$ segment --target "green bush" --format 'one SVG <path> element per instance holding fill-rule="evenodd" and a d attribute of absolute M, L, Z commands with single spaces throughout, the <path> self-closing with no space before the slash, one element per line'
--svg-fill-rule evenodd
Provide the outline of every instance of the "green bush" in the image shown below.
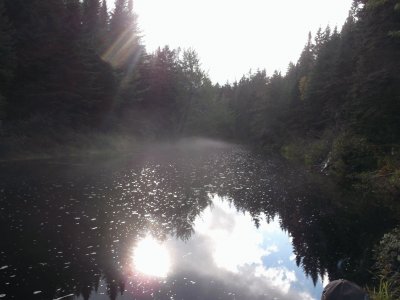
<path fill-rule="evenodd" d="M 382 278 L 381 279 L 377 288 L 367 288 L 367 290 L 371 300 L 396 300 L 395 296 L 391 291 L 392 283 Z"/>
<path fill-rule="evenodd" d="M 340 135 L 334 140 L 331 154 L 332 158 L 332 162 L 331 173 L 332 173 L 339 177 L 353 177 L 359 175 L 360 173 L 374 171 L 377 167 L 377 157 L 373 146 L 369 143 L 365 137 L 360 136 L 349 133 L 345 133 Z"/>
<path fill-rule="evenodd" d="M 387 283 L 388 292 L 392 295 L 396 297 L 391 299 L 400 299 L 400 228 L 396 228 L 383 236 L 379 244 L 375 247 L 374 251 L 375 267 L 377 273 L 380 278 L 382 284 L 382 281 Z"/>
<path fill-rule="evenodd" d="M 309 167 L 313 167 L 320 166 L 327 157 L 329 153 L 330 149 L 330 145 L 331 137 L 328 135 L 331 133 L 326 133 L 320 138 L 310 138 L 304 139 L 296 138 L 292 140 L 288 143 L 281 147 L 280 153 L 286 158 L 290 160 L 299 162 Z"/>
<path fill-rule="evenodd" d="M 319 139 L 311 141 L 310 141 L 304 149 L 305 149 L 304 157 L 304 161 L 306 165 L 311 166 L 320 165 L 326 158 L 329 152 L 329 144 L 328 140 L 324 139 Z"/>
<path fill-rule="evenodd" d="M 281 151 L 280 151 L 282 156 L 283 156 L 287 159 L 293 161 L 301 161 L 303 153 L 303 149 L 301 146 L 301 142 L 297 141 L 282 146 Z"/>

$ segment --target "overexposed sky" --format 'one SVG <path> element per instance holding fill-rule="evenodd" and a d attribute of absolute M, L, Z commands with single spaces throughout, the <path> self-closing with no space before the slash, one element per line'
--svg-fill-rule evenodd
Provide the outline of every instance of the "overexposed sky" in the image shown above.
<path fill-rule="evenodd" d="M 270 76 L 276 69 L 285 72 L 290 61 L 296 62 L 306 42 L 309 31 L 315 32 L 321 25 L 324 29 L 327 24 L 340 27 L 344 23 L 351 5 L 352 0 L 208 0 L 134 0 L 135 11 L 139 17 L 139 24 L 148 53 L 160 46 L 168 45 L 173 48 L 195 48 L 201 60 L 203 69 L 207 71 L 214 82 L 224 83 L 230 81 L 239 80 L 243 74 L 247 74 L 249 70 L 265 69 Z"/>

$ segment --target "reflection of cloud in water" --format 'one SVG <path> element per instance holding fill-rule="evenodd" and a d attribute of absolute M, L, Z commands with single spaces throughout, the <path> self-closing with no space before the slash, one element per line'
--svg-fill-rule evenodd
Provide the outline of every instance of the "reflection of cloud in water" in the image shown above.
<path fill-rule="evenodd" d="M 195 235 L 188 242 L 175 241 L 169 241 L 169 246 L 175 250 L 175 277 L 182 275 L 196 280 L 198 287 L 209 288 L 210 282 L 223 286 L 224 294 L 235 295 L 236 299 L 272 299 L 276 297 L 280 299 L 313 299 L 312 294 L 316 294 L 311 282 L 303 276 L 299 279 L 298 274 L 303 274 L 288 257 L 286 266 L 281 260 L 274 265 L 268 258 L 284 249 L 279 249 L 283 245 L 291 250 L 290 237 L 280 229 L 277 218 L 269 224 L 262 222 L 257 230 L 251 217 L 248 213 L 239 212 L 226 201 L 222 201 L 218 196 L 213 196 L 213 206 L 206 209 L 203 213 L 195 222 Z M 224 297 L 219 294 L 213 296 L 225 299 L 234 299 L 234 297 Z M 207 298 L 214 297 L 208 293 Z M 196 291 L 195 295 L 202 292 Z M 197 289 L 194 285 L 191 289 Z M 297 284 L 298 289 L 293 286 Z"/>
<path fill-rule="evenodd" d="M 207 208 L 202 217 L 197 219 L 194 228 L 196 233 L 206 236 L 209 240 L 209 247 L 212 247 L 212 254 L 215 264 L 219 267 L 235 273 L 239 272 L 239 267 L 246 265 L 262 265 L 262 257 L 278 251 L 277 246 L 273 244 L 263 248 L 263 238 L 266 233 L 276 230 L 280 230 L 279 226 L 276 222 L 263 225 L 258 231 L 254 225 L 252 219 L 248 213 L 239 213 L 225 201 L 221 201 L 216 195 L 213 200 L 214 205 L 213 208 Z"/>
<path fill-rule="evenodd" d="M 291 283 L 297 281 L 296 276 L 294 271 L 290 271 L 284 267 L 278 268 L 272 267 L 274 268 L 266 268 L 263 266 L 258 266 L 255 271 L 255 275 L 258 277 L 262 277 L 266 279 L 272 286 L 278 288 L 282 293 L 286 294 L 290 291 Z"/>

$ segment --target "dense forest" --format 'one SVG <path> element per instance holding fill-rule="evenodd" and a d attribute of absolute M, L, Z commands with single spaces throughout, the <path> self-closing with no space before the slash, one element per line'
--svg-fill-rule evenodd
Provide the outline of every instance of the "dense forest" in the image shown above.
<path fill-rule="evenodd" d="M 1 155 L 12 156 L 19 153 L 47 151 L 60 145 L 85 145 L 96 136 L 120 136 L 138 139 L 168 139 L 191 135 L 219 137 L 253 144 L 265 149 L 278 151 L 288 158 L 333 174 L 349 182 L 375 183 L 391 192 L 397 191 L 400 176 L 398 155 L 400 138 L 399 98 L 400 94 L 400 21 L 399 2 L 392 0 L 354 0 L 347 20 L 340 31 L 336 28 L 319 29 L 314 37 L 310 34 L 298 61 L 289 64 L 286 74 L 275 71 L 270 77 L 264 69 L 245 75 L 237 82 L 221 85 L 213 83 L 202 69 L 197 53 L 192 49 L 171 49 L 167 46 L 148 54 L 141 41 L 133 1 L 117 0 L 111 12 L 106 1 L 92 0 L 71 0 L 37 1 L 5 0 L 0 3 L 0 73 Z M 100 148 L 107 143 L 105 137 L 96 147 Z"/>
<path fill-rule="evenodd" d="M 194 50 L 169 49 L 168 45 L 149 55 L 141 43 L 132 1 L 116 1 L 114 10 L 109 14 L 106 1 L 90 0 L 82 2 L 78 0 L 61 1 L 5 1 L 0 8 L 1 18 L 1 113 L 3 121 L 2 131 L 4 136 L 15 135 L 48 137 L 51 142 L 62 140 L 66 132 L 125 132 L 133 135 L 148 137 L 176 136 L 189 129 L 188 123 L 200 123 L 199 119 L 205 108 L 218 110 L 218 104 L 215 98 L 220 89 L 214 86 L 201 69 L 198 57 Z M 210 116 L 214 120 L 219 118 Z"/>
<path fill-rule="evenodd" d="M 270 77 L 264 69 L 245 75 L 237 82 L 221 85 L 213 83 L 203 70 L 197 53 L 192 49 L 171 49 L 167 46 L 158 49 L 153 53 L 147 53 L 140 36 L 133 1 L 117 0 L 113 9 L 108 9 L 106 0 L 70 0 L 38 1 L 6 0 L 0 3 L 0 121 L 0 156 L 13 157 L 49 151 L 65 153 L 67 146 L 85 147 L 93 142 L 95 148 L 105 147 L 109 144 L 125 145 L 130 138 L 137 140 L 172 139 L 184 136 L 205 136 L 222 138 L 252 144 L 264 150 L 272 150 L 310 167 L 333 175 L 344 183 L 372 187 L 368 191 L 387 192 L 392 195 L 397 194 L 400 183 L 400 119 L 398 115 L 400 108 L 400 4 L 394 0 L 354 0 L 347 20 L 340 31 L 336 28 L 319 29 L 314 37 L 310 34 L 298 61 L 290 64 L 285 74 L 275 71 Z"/>
<path fill-rule="evenodd" d="M 171 140 L 186 136 L 203 136 L 224 139 L 252 145 L 263 151 L 279 153 L 288 159 L 305 165 L 313 170 L 329 174 L 344 186 L 365 193 L 378 195 L 388 200 L 388 205 L 398 210 L 398 199 L 400 187 L 400 5 L 399 0 L 354 0 L 345 24 L 340 28 L 320 28 L 314 35 L 310 33 L 297 62 L 290 63 L 285 74 L 276 71 L 270 76 L 264 69 L 244 75 L 239 81 L 222 85 L 213 83 L 201 66 L 199 57 L 194 49 L 172 49 L 167 46 L 161 47 L 153 53 L 148 53 L 142 41 L 133 0 L 116 0 L 114 9 L 109 10 L 106 0 L 56 0 L 46 1 L 0 0 L 0 158 L 5 159 L 26 157 L 34 153 L 68 154 L 71 147 L 85 147 L 106 148 L 111 144 L 116 147 L 147 140 Z"/>
<path fill-rule="evenodd" d="M 298 61 L 289 64 L 286 74 L 275 71 L 270 77 L 264 69 L 245 75 L 237 82 L 221 85 L 213 84 L 201 67 L 198 55 L 193 49 L 171 49 L 167 46 L 148 54 L 140 38 L 133 1 L 117 0 L 114 9 L 110 11 L 105 0 L 71 0 L 37 1 L 5 0 L 0 3 L 0 70 L 1 154 L 6 155 L 30 148 L 40 152 L 58 145 L 67 145 L 96 134 L 120 135 L 149 139 L 199 135 L 232 139 L 279 151 L 285 156 L 342 177 L 364 180 L 390 178 L 388 189 L 398 188 L 398 157 L 400 134 L 399 102 L 400 88 L 399 68 L 400 64 L 400 19 L 399 4 L 393 0 L 355 0 L 340 32 L 335 28 L 319 29 L 313 38 L 310 34 Z"/>

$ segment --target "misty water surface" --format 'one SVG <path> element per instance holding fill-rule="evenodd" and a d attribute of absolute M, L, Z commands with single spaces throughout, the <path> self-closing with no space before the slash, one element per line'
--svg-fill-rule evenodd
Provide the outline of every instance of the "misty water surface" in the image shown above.
<path fill-rule="evenodd" d="M 276 158 L 267 159 L 240 146 L 205 140 L 187 140 L 177 144 L 160 144 L 149 146 L 139 153 L 107 159 L 9 162 L 2 165 L 0 196 L 0 298 L 9 299 L 319 299 L 323 286 L 331 279 L 342 277 L 360 281 L 368 277 L 366 251 L 371 244 L 392 222 L 387 209 L 366 201 L 360 203 L 344 198 L 344 194 L 322 177 L 315 177 Z"/>

